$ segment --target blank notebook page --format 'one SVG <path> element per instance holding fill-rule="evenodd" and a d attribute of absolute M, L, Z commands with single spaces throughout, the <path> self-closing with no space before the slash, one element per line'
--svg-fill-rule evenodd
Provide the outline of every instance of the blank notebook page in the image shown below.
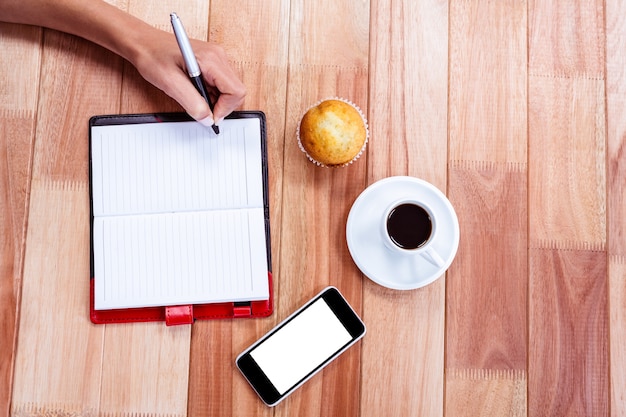
<path fill-rule="evenodd" d="M 218 137 L 209 129 L 195 122 L 155 123 L 92 127 L 91 152 L 92 166 L 93 242 L 96 310 L 234 301 L 264 300 L 269 298 L 267 254 L 264 215 L 262 159 L 260 122 L 258 118 L 225 119 L 220 126 L 222 132 Z"/>

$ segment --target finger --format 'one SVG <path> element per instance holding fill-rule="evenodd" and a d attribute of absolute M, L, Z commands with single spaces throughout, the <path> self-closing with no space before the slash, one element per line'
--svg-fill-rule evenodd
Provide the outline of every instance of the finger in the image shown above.
<path fill-rule="evenodd" d="M 209 126 L 213 125 L 214 117 L 212 112 L 207 102 L 200 94 L 193 85 L 185 73 L 179 70 L 171 72 L 171 78 L 166 85 L 168 89 L 166 93 L 180 104 L 190 116 L 201 123 Z"/>
<path fill-rule="evenodd" d="M 214 107 L 213 112 L 216 122 L 220 122 L 223 118 L 242 105 L 246 94 L 246 88 L 228 62 L 225 56 L 214 55 L 212 60 L 205 64 L 208 61 L 199 60 L 200 65 L 203 70 L 203 76 L 207 85 L 220 92 Z"/>
<path fill-rule="evenodd" d="M 244 95 L 237 96 L 230 94 L 221 94 L 218 99 L 214 106 L 213 114 L 215 118 L 216 123 L 220 123 L 225 117 L 240 107 L 243 103 Z"/>
<path fill-rule="evenodd" d="M 219 122 L 230 113 L 238 108 L 243 104 L 246 93 L 245 87 L 234 74 L 217 74 L 206 82 L 215 85 L 219 93 L 217 100 L 214 104 L 213 113 L 216 121 Z"/>

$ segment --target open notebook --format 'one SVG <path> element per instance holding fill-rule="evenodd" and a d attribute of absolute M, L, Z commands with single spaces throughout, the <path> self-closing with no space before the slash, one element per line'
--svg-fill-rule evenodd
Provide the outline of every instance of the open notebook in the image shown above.
<path fill-rule="evenodd" d="M 91 233 L 92 251 L 92 322 L 147 320 L 146 313 L 150 312 L 153 320 L 168 319 L 167 312 L 176 312 L 175 306 L 190 306 L 187 314 L 197 318 L 267 315 L 271 313 L 271 268 L 264 115 L 260 112 L 236 112 L 222 122 L 220 135 L 179 113 L 105 116 L 95 116 L 90 121 L 90 172 L 92 223 Z"/>

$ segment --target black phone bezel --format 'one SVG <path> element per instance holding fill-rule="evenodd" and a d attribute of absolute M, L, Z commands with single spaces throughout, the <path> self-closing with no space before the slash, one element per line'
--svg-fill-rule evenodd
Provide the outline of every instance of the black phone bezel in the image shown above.
<path fill-rule="evenodd" d="M 236 365 L 253 388 L 265 403 L 271 407 L 287 396 L 301 384 L 320 370 L 341 352 L 361 337 L 366 331 L 364 324 L 338 290 L 334 287 L 329 287 L 308 302 L 293 314 L 274 328 L 250 347 L 236 359 Z M 284 393 L 280 394 L 251 356 L 251 352 L 303 312 L 322 297 L 326 303 L 351 336 L 350 340 L 308 373 Z"/>

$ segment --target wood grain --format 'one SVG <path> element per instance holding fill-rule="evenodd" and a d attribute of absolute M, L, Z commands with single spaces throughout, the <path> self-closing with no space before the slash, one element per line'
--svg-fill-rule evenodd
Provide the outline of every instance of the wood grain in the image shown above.
<path fill-rule="evenodd" d="M 531 185 L 529 200 L 532 208 L 530 215 L 531 238 L 547 242 L 557 242 L 560 246 L 588 247 L 594 249 L 603 248 L 606 240 L 606 120 L 604 70 L 605 40 L 603 20 L 604 10 L 602 2 L 569 3 L 559 4 L 532 1 L 529 5 L 529 143 L 529 181 Z M 570 28 L 568 33 L 558 28 Z"/>
<path fill-rule="evenodd" d="M 102 370 L 102 346 L 104 338 L 104 328 L 90 325 L 88 310 L 89 288 L 87 284 L 90 269 L 89 260 L 89 230 L 87 226 L 89 215 L 87 186 L 84 182 L 55 181 L 34 179 L 32 184 L 29 223 L 30 231 L 27 235 L 18 349 L 16 355 L 12 415 L 72 415 L 93 415 L 98 409 L 100 390 L 100 377 Z M 73 239 L 59 239 L 70 234 Z"/>
<path fill-rule="evenodd" d="M 446 293 L 446 415 L 526 415 L 527 313 L 528 258 L 527 165 L 527 5 L 525 1 L 503 2 L 452 1 L 450 14 L 449 157 L 449 198 L 457 210 L 461 227 L 461 241 L 457 258 L 449 269 Z"/>
<path fill-rule="evenodd" d="M 525 371 L 484 369 L 464 369 L 458 370 L 446 368 L 446 392 L 449 397 L 445 403 L 445 416 L 505 416 L 518 417 L 527 416 L 526 398 L 527 382 Z"/>
<path fill-rule="evenodd" d="M 626 343 L 626 327 L 624 323 L 626 319 L 626 221 L 626 194 L 624 185 L 626 181 L 626 108 L 626 57 L 620 52 L 626 49 L 626 25 L 622 17 L 626 11 L 626 2 L 610 0 L 606 2 L 606 94 L 607 116 L 607 247 L 609 258 L 608 272 L 609 276 L 609 290 L 610 377 L 611 401 L 610 408 L 612 416 L 626 416 L 626 358 L 623 347 Z"/>
<path fill-rule="evenodd" d="M 0 315 L 1 319 L 0 324 L 0 415 L 9 415 L 16 343 L 18 331 L 23 264 L 34 138 L 41 49 L 41 29 L 8 24 L 0 24 L 0 43 L 3 53 L 3 58 L 0 62 L 0 71 L 3 75 L 0 81 L 0 211 L 2 215 L 0 221 Z M 14 71 L 15 66 L 26 69 L 23 71 Z"/>
<path fill-rule="evenodd" d="M 100 113 L 105 103 L 116 103 L 117 96 L 110 94 L 110 87 L 119 86 L 120 59 L 84 41 L 52 31 L 44 31 L 39 107 L 43 111 L 38 115 L 28 224 L 29 228 L 25 254 L 19 339 L 15 363 L 15 374 L 12 407 L 15 413 L 34 414 L 69 412 L 91 413 L 97 409 L 99 400 L 103 328 L 92 327 L 88 319 L 89 235 L 87 169 L 87 119 L 93 114 Z"/>
<path fill-rule="evenodd" d="M 534 2 L 529 5 L 529 184 L 529 242 L 530 247 L 529 318 L 529 414 L 543 415 L 609 415 L 608 371 L 608 345 L 609 341 L 606 213 L 606 119 L 604 70 L 605 50 L 604 8 L 601 2 L 551 4 Z M 559 28 L 566 28 L 571 32 L 565 33 Z M 549 26 L 546 19 L 554 18 Z"/>
<path fill-rule="evenodd" d="M 39 107 L 44 110 L 38 120 L 33 177 L 50 179 L 56 181 L 79 181 L 86 184 L 88 180 L 88 118 L 95 114 L 106 114 L 119 109 L 119 92 L 121 77 L 122 60 L 115 55 L 84 40 L 47 29 L 44 33 L 44 53 L 42 59 L 42 89 L 39 95 Z"/>
<path fill-rule="evenodd" d="M 526 139 L 527 123 L 527 6 L 526 1 L 495 2 L 451 0 L 450 13 L 449 125 L 450 149 L 450 160 L 488 161 L 502 163 L 526 163 L 527 157 Z"/>
<path fill-rule="evenodd" d="M 607 115 L 607 196 L 609 254 L 620 258 L 626 257 L 626 226 L 623 221 L 626 217 L 626 192 L 624 185 L 626 178 L 626 166 L 624 162 L 626 155 L 626 59 L 621 52 L 626 48 L 626 26 L 619 16 L 626 12 L 626 4 L 618 1 L 607 1 L 606 5 L 607 55 L 606 93 Z"/>
<path fill-rule="evenodd" d="M 457 256 L 449 271 L 447 283 L 446 314 L 446 368 L 452 370 L 482 370 L 488 375 L 493 371 L 506 371 L 506 375 L 524 374 L 526 368 L 527 338 L 524 330 L 527 326 L 527 219 L 526 202 L 527 182 L 525 165 L 501 166 L 497 164 L 458 162 L 450 167 L 450 198 L 458 212 L 462 238 Z M 515 254 L 510 256 L 478 256 L 489 253 L 494 254 L 505 248 L 504 253 Z M 456 394 L 448 389 L 451 404 L 455 402 Z M 479 388 L 467 379 L 469 383 L 466 389 Z M 476 322 L 486 324 L 477 329 Z"/>
<path fill-rule="evenodd" d="M 378 0 L 371 3 L 370 62 L 370 149 L 368 161 L 368 183 L 393 175 L 412 175 L 426 179 L 445 191 L 446 183 L 447 129 L 447 83 L 448 61 L 447 44 L 448 22 L 448 6 L 446 1 L 429 1 L 418 4 Z"/>
<path fill-rule="evenodd" d="M 320 168 L 309 162 L 297 146 L 295 135 L 297 124 L 307 108 L 323 98 L 337 96 L 350 100 L 367 112 L 367 66 L 369 7 L 367 3 L 322 1 L 316 2 L 292 1 L 290 8 L 288 75 L 289 87 L 287 91 L 285 132 L 280 277 L 277 295 L 279 302 L 275 313 L 278 320 L 282 319 L 327 285 L 336 285 L 357 311 L 361 311 L 361 279 L 357 269 L 343 261 L 349 256 L 345 242 L 345 223 L 350 205 L 365 182 L 365 157 L 346 168 Z M 284 416 L 342 415 L 355 417 L 359 412 L 360 345 L 357 345 L 285 401 L 285 405 L 276 410 L 275 415 Z"/>
<path fill-rule="evenodd" d="M 88 320 L 88 118 L 94 114 L 181 110 L 179 105 L 143 80 L 129 63 L 95 45 L 55 31 L 0 23 L 0 308 L 0 414 L 17 416 L 76 415 L 114 417 L 177 416 L 465 416 L 626 416 L 626 187 L 626 21 L 624 0 L 575 0 L 566 2 L 450 0 L 334 0 L 202 1 L 110 0 L 115 5 L 169 32 L 169 12 L 177 11 L 191 36 L 222 44 L 249 91 L 243 109 L 261 109 L 267 114 L 275 313 L 267 319 L 205 321 L 177 329 L 155 324 L 94 326 Z M 350 258 L 345 239 L 345 222 L 353 201 L 366 186 L 391 175 L 413 175 L 433 183 L 449 196 L 460 218 L 461 242 L 458 255 L 445 277 L 415 292 L 387 290 L 365 278 Z M 329 283 L 338 287 L 366 320 L 367 336 L 275 409 L 265 407 L 233 366 L 237 354 Z M 306 108 L 328 96 L 342 96 L 361 106 L 369 121 L 370 139 L 366 153 L 349 168 L 325 169 L 312 165 L 298 149 L 294 131 Z"/>
<path fill-rule="evenodd" d="M 606 240 L 606 144 L 604 90 L 604 81 L 585 78 L 568 78 L 531 76 L 529 80 L 529 132 L 530 150 L 529 181 L 531 185 L 529 198 L 533 208 L 529 213 L 529 222 L 533 239 L 546 242 L 555 241 L 565 248 L 583 245 L 593 248 L 604 248 Z"/>
<path fill-rule="evenodd" d="M 604 1 L 600 0 L 587 1 L 583 0 L 578 0 L 567 2 L 547 2 L 539 0 L 528 0 L 529 21 L 528 26 L 529 57 L 528 64 L 530 72 L 535 75 L 548 74 L 560 77 L 584 77 L 604 79 L 605 58 Z"/>
<path fill-rule="evenodd" d="M 117 4 L 120 8 L 162 30 L 173 33 L 170 21 L 170 13 L 176 12 L 183 23 L 188 36 L 193 39 L 206 40 L 208 31 L 208 2 L 202 1 L 181 1 L 165 2 L 150 0 L 125 0 L 123 4 Z M 177 111 L 185 111 L 179 104 L 142 78 L 134 67 L 128 62 L 124 60 L 123 81 L 121 92 L 121 102 L 123 111 L 129 113 Z"/>
<path fill-rule="evenodd" d="M 530 252 L 530 277 L 529 296 L 532 301 L 529 312 L 529 362 L 528 381 L 529 415 L 554 415 L 565 416 L 588 415 L 609 415 L 608 366 L 607 268 L 606 253 L 602 251 L 568 250 L 533 248 Z"/>
<path fill-rule="evenodd" d="M 610 376 L 609 385 L 611 390 L 610 395 L 610 408 L 612 416 L 626 416 L 626 369 L 623 365 L 626 361 L 626 351 L 623 347 L 626 342 L 626 326 L 623 325 L 626 318 L 626 257 L 610 257 L 608 266 L 609 270 L 609 284 L 608 289 L 610 296 L 609 327 L 610 343 L 608 347 L 610 354 L 609 360 L 610 366 L 609 372 Z"/>
<path fill-rule="evenodd" d="M 626 95 L 621 93 L 607 92 L 607 168 L 607 238 L 609 245 L 609 254 L 626 258 L 626 226 L 623 221 L 626 217 L 626 191 L 624 185 L 626 181 L 626 138 Z M 623 81 L 626 85 L 626 76 Z"/>
<path fill-rule="evenodd" d="M 445 192 L 447 180 L 446 170 L 447 144 L 447 81 L 448 55 L 447 51 L 448 5 L 446 1 L 404 2 L 371 1 L 370 60 L 370 105 L 369 112 L 371 137 L 368 154 L 368 184 L 392 175 L 412 175 L 429 181 Z M 361 416 L 398 415 L 443 415 L 444 306 L 445 286 L 444 277 L 426 287 L 415 291 L 399 292 L 380 287 L 364 277 L 363 297 L 364 317 L 369 333 L 363 342 Z M 393 384 L 394 390 L 386 389 Z"/>
<path fill-rule="evenodd" d="M 527 219 L 526 203 L 527 175 L 525 164 L 498 164 L 460 161 L 452 164 L 450 170 L 450 198 L 458 213 L 462 237 L 457 257 L 448 272 L 446 306 L 446 415 L 526 415 L 527 317 L 528 296 Z M 503 256 L 498 253 L 513 254 Z"/>
<path fill-rule="evenodd" d="M 187 396 L 189 365 L 189 350 L 190 330 L 189 326 L 167 327 L 160 323 L 143 323 L 122 325 L 105 325 L 104 342 L 102 349 L 102 375 L 100 383 L 99 413 L 118 417 L 125 416 L 150 416 L 154 415 L 185 416 L 187 409 Z"/>

